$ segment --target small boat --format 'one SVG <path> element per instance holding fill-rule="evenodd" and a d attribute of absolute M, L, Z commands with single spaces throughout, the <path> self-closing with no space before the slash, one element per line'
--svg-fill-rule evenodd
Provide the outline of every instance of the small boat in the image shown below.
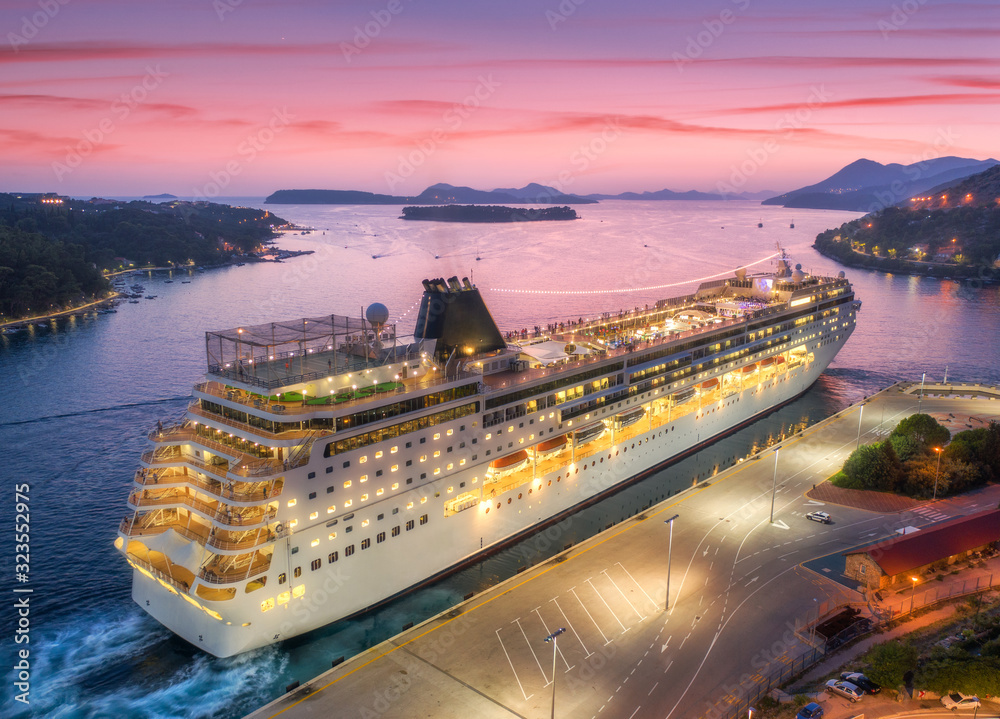
<path fill-rule="evenodd" d="M 524 449 L 496 460 L 490 463 L 489 470 L 490 474 L 495 477 L 509 474 L 520 470 L 528 461 L 528 454 Z"/>
<path fill-rule="evenodd" d="M 189 284 L 192 282 L 190 281 L 182 281 L 182 284 Z"/>
<path fill-rule="evenodd" d="M 575 446 L 580 446 L 584 444 L 597 439 L 606 431 L 606 425 L 602 422 L 598 422 L 577 430 L 573 432 L 573 440 Z"/>
<path fill-rule="evenodd" d="M 789 226 L 793 229 L 795 228 L 795 226 L 794 222 L 791 222 Z"/>
<path fill-rule="evenodd" d="M 158 296 L 154 295 L 148 295 L 144 298 L 147 299 L 154 299 Z"/>
<path fill-rule="evenodd" d="M 645 411 L 642 407 L 638 407 L 631 410 L 617 414 L 615 417 L 615 425 L 617 429 L 622 429 L 631 425 L 645 417 Z"/>
<path fill-rule="evenodd" d="M 711 390 L 717 388 L 719 384 L 719 380 L 717 378 L 713 378 L 701 383 L 700 387 L 703 390 Z"/>
<path fill-rule="evenodd" d="M 175 282 L 172 280 L 166 280 L 164 283 L 167 284 Z"/>
<path fill-rule="evenodd" d="M 745 375 L 752 373 L 757 370 L 757 365 L 755 363 L 744 366 L 741 371 Z"/>
<path fill-rule="evenodd" d="M 758 222 L 757 227 L 759 228 L 763 228 L 762 218 L 761 221 Z"/>
<path fill-rule="evenodd" d="M 758 363 L 761 368 L 771 366 L 774 362 L 774 357 L 769 357 L 763 359 Z"/>
<path fill-rule="evenodd" d="M 568 443 L 568 439 L 565 434 L 544 441 L 534 446 L 533 451 L 536 457 L 545 457 L 556 454 L 565 449 Z"/>

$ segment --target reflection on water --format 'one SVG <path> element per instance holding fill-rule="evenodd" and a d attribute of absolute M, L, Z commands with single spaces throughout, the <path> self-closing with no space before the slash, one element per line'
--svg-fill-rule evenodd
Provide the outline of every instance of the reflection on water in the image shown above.
<path fill-rule="evenodd" d="M 833 364 L 801 399 L 649 478 L 524 541 L 364 617 L 335 624 L 276 646 L 226 660 L 210 658 L 176 639 L 130 600 L 130 573 L 112 545 L 147 431 L 159 420 L 179 417 L 204 366 L 204 332 L 243 324 L 327 313 L 358 314 L 370 302 L 384 302 L 402 330 L 410 331 L 424 277 L 471 276 L 479 286 L 503 330 L 638 306 L 695 289 L 688 280 L 724 272 L 770 254 L 777 239 L 806 270 L 834 274 L 843 269 L 810 248 L 814 235 L 855 216 L 851 213 L 777 209 L 747 203 L 604 203 L 583 208 L 578 222 L 500 226 L 401 222 L 394 207 L 281 207 L 278 214 L 318 231 L 279 240 L 288 249 L 313 249 L 315 254 L 290 261 L 207 270 L 168 284 L 166 273 L 146 275 L 141 281 L 157 299 L 119 306 L 117 314 L 56 321 L 20 334 L 0 336 L 0 376 L 3 380 L 0 446 L 18 448 L 7 456 L 8 475 L 32 483 L 32 703 L 29 709 L 5 696 L 4 717 L 238 717 L 279 694 L 290 680 L 305 680 L 329 667 L 331 660 L 356 653 L 500 580 L 720 471 L 899 379 L 940 378 L 948 365 L 950 378 L 1000 381 L 1000 305 L 997 288 L 846 270 L 863 304 L 857 330 Z M 670 289 L 630 293 L 622 289 L 676 284 Z M 9 503 L 0 507 L 0 522 L 13 521 Z M 509 290 L 560 291 L 554 294 L 521 294 Z M 10 606 L 3 606 L 4 619 L 14 622 Z"/>

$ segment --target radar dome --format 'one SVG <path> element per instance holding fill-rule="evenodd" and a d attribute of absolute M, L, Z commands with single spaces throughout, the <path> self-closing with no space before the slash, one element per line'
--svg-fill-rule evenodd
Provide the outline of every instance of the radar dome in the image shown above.
<path fill-rule="evenodd" d="M 842 269 L 838 274 L 838 278 L 845 278 L 846 276 L 844 271 Z"/>
<path fill-rule="evenodd" d="M 805 274 L 802 270 L 798 268 L 792 272 L 791 278 L 794 283 L 801 283 L 805 278 Z"/>
<path fill-rule="evenodd" d="M 746 268 L 741 267 L 736 270 L 735 274 L 737 279 L 741 281 L 745 279 L 747 273 Z"/>
<path fill-rule="evenodd" d="M 374 326 L 381 326 L 385 324 L 389 317 L 389 312 L 385 305 L 378 303 L 373 303 L 366 308 L 366 319 Z"/>
<path fill-rule="evenodd" d="M 795 270 L 802 270 L 802 265 L 799 263 L 795 265 Z"/>

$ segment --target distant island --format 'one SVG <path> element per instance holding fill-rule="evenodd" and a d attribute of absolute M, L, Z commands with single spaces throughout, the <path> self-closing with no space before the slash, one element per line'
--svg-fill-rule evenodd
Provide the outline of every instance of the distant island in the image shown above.
<path fill-rule="evenodd" d="M 1000 268 L 1000 210 L 995 199 L 1000 195 L 1000 164 L 988 170 L 936 189 L 931 193 L 917 196 L 821 233 L 813 245 L 819 252 L 846 265 L 896 273 L 955 278 L 971 278 L 988 281 L 996 277 Z"/>
<path fill-rule="evenodd" d="M 908 165 L 894 163 L 886 165 L 866 159 L 856 160 L 823 181 L 764 200 L 762 205 L 777 205 L 790 208 L 825 209 L 865 212 L 873 212 L 959 181 L 1000 164 L 996 159 L 978 160 L 949 156 L 924 160 Z"/>
<path fill-rule="evenodd" d="M 757 201 L 772 197 L 776 193 L 772 191 L 742 192 L 733 194 L 711 193 L 692 190 L 680 192 L 665 189 L 653 192 L 648 191 L 640 192 L 624 192 L 616 195 L 606 194 L 589 194 L 584 196 L 596 200 L 626 200 L 649 201 L 680 201 L 684 200 L 709 201 L 742 200 Z"/>
<path fill-rule="evenodd" d="M 168 200 L 179 199 L 175 195 L 167 193 L 161 193 L 163 194 L 151 195 L 146 195 L 141 199 L 150 200 L 157 199 Z"/>
<path fill-rule="evenodd" d="M 568 206 L 545 208 L 516 208 L 504 206 L 462 205 L 445 205 L 443 206 L 408 206 L 403 208 L 401 219 L 453 222 L 482 222 L 493 223 L 574 220 L 578 218 L 577 212 Z"/>
<path fill-rule="evenodd" d="M 351 190 L 279 190 L 266 197 L 265 204 L 343 204 L 366 205 L 429 205 L 452 204 L 558 204 L 562 205 L 581 204 L 595 204 L 597 200 L 558 192 L 554 189 L 533 183 L 523 188 L 486 191 L 465 187 L 457 187 L 442 182 L 429 187 L 417 196 L 398 196 Z"/>

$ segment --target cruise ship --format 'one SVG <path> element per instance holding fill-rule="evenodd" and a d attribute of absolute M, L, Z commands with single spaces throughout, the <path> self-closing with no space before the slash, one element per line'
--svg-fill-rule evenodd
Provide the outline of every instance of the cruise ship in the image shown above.
<path fill-rule="evenodd" d="M 860 304 L 843 272 L 837 277 L 809 276 L 783 258 L 772 272 L 748 274 L 743 268 L 730 277 L 703 283 L 693 294 L 657 301 L 655 305 L 502 334 L 475 286 L 466 279 L 426 279 L 413 335 L 399 335 L 383 304 L 370 305 L 361 318 L 327 315 L 205 333 L 206 381 L 196 385 L 183 418 L 150 431 L 151 449 L 142 455 L 115 544 L 133 570 L 133 600 L 159 622 L 195 646 L 223 658 L 286 639 L 361 612 L 544 526 L 797 397 L 813 383 L 852 334 Z"/>

